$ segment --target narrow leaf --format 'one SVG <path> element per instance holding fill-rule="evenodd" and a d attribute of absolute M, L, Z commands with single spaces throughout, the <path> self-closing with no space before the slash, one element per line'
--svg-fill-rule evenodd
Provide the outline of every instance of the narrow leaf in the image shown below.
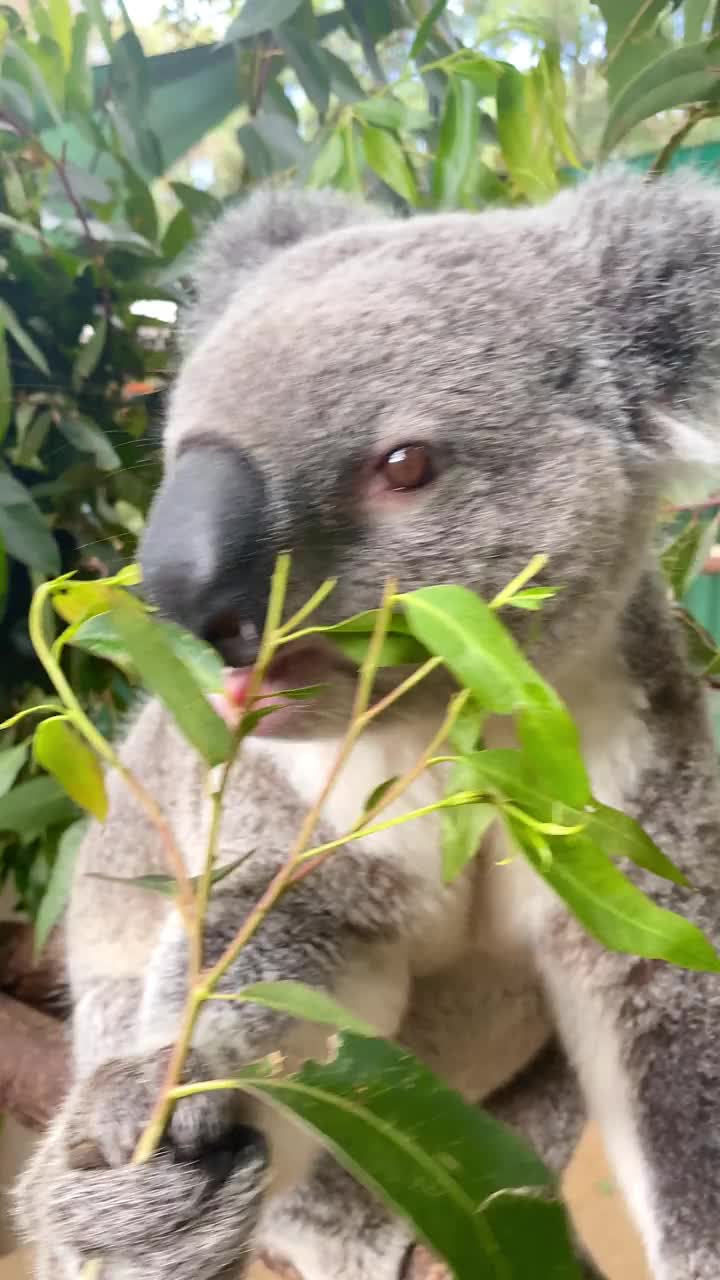
<path fill-rule="evenodd" d="M 711 99 L 716 95 L 720 81 L 716 56 L 704 41 L 696 44 L 677 47 L 659 57 L 630 80 L 616 98 L 609 114 L 601 145 L 602 155 L 606 156 L 636 125 L 662 111 Z"/>
<path fill-rule="evenodd" d="M 77 392 L 96 369 L 104 349 L 107 337 L 107 318 L 104 316 L 96 320 L 94 331 L 90 338 L 80 349 L 73 365 L 72 378 L 73 387 Z"/>
<path fill-rule="evenodd" d="M 300 7 L 302 0 L 246 0 L 238 17 L 233 21 L 224 38 L 225 43 L 255 36 L 265 31 L 276 28 L 288 20 Z"/>
<path fill-rule="evenodd" d="M 104 881 L 158 893 L 172 898 L 176 895 L 177 883 L 173 877 L 162 874 L 151 873 L 134 877 L 124 877 L 101 873 L 87 873 L 88 877 Z M 210 878 L 210 882 L 213 886 L 221 882 L 250 857 L 252 853 L 245 853 L 233 861 L 213 869 Z M 189 882 L 193 890 L 197 889 L 203 877 L 199 876 L 189 877 Z"/>
<path fill-rule="evenodd" d="M 377 1034 L 376 1030 L 345 1008 L 325 992 L 314 989 L 301 982 L 284 980 L 261 982 L 250 985 L 231 995 L 221 998 L 256 1003 L 303 1020 L 330 1025 L 344 1031 L 350 1031 L 362 1036 L 373 1036 Z"/>
<path fill-rule="evenodd" d="M 435 0 L 430 9 L 425 16 L 419 26 L 409 52 L 409 58 L 414 61 L 423 50 L 431 37 L 435 26 L 447 7 L 448 0 Z"/>
<path fill-rule="evenodd" d="M 5 329 L 0 319 L 0 444 L 4 440 L 12 419 L 13 399 L 13 386 L 5 333 Z"/>
<path fill-rule="evenodd" d="M 416 205 L 419 198 L 414 176 L 402 146 L 393 135 L 383 130 L 370 126 L 365 126 L 363 133 L 363 144 L 366 161 L 372 170 L 393 190 L 412 205 Z"/>
<path fill-rule="evenodd" d="M 445 108 L 441 124 L 433 175 L 433 189 L 436 200 L 441 206 L 451 208 L 461 206 L 464 189 L 477 157 L 479 133 L 479 117 L 476 89 L 470 80 L 451 76 L 448 87 Z"/>
<path fill-rule="evenodd" d="M 3 326 L 31 362 L 42 372 L 47 376 L 50 376 L 50 370 L 45 356 L 19 322 L 15 314 L 8 304 L 0 300 L 0 326 Z"/>
<path fill-rule="evenodd" d="M 27 758 L 29 747 L 28 742 L 23 742 L 0 752 L 0 797 L 4 796 L 13 785 Z"/>
<path fill-rule="evenodd" d="M 65 909 L 71 890 L 75 865 L 80 847 L 88 829 L 87 819 L 80 819 L 67 828 L 61 836 L 46 890 L 41 901 L 35 921 L 34 940 L 34 950 L 36 957 L 40 955 L 50 934 L 59 921 Z"/>

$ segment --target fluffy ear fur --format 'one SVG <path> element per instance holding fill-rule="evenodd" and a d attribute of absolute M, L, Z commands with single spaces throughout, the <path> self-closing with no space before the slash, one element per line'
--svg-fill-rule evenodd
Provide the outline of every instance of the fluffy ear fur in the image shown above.
<path fill-rule="evenodd" d="M 359 223 L 376 222 L 387 215 L 379 208 L 334 191 L 302 191 L 290 188 L 266 187 L 257 190 L 246 200 L 230 209 L 213 227 L 203 241 L 192 271 L 193 299 L 182 317 L 182 340 L 185 351 L 214 324 L 225 309 L 235 292 L 240 288 L 277 253 L 307 239 Z"/>
<path fill-rule="evenodd" d="M 633 428 L 641 439 L 659 438 L 677 461 L 716 466 L 720 458 L 720 187 L 692 171 L 656 180 L 611 168 L 549 206 L 559 220 L 558 241 L 570 258 L 571 270 L 582 271 L 586 282 L 586 298 L 597 318 L 600 338 L 599 357 L 609 363 Z"/>

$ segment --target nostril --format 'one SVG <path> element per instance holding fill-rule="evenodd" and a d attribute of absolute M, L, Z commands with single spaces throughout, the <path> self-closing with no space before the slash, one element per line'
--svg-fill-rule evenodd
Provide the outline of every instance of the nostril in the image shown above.
<path fill-rule="evenodd" d="M 203 638 L 215 646 L 219 646 L 221 641 L 234 639 L 242 634 L 242 624 L 238 613 L 233 609 L 226 609 L 214 615 L 207 623 L 203 630 Z"/>

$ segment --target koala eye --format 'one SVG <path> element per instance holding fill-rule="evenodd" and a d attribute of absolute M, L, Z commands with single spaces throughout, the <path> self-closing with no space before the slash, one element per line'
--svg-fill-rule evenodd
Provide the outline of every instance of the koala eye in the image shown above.
<path fill-rule="evenodd" d="M 383 458 L 378 467 L 378 471 L 390 489 L 397 491 L 415 490 L 429 484 L 435 477 L 435 469 L 431 452 L 427 447 L 421 444 L 407 444 L 394 449 Z"/>

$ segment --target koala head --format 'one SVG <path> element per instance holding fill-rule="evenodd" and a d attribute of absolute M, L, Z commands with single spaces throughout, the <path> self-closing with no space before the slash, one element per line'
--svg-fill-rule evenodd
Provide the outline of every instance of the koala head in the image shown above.
<path fill-rule="evenodd" d="M 550 557 L 543 579 L 563 589 L 541 616 L 513 612 L 508 620 L 551 679 L 559 669 L 586 664 L 614 632 L 646 565 L 658 499 L 673 464 L 712 457 L 701 428 L 715 413 L 719 345 L 715 288 L 720 284 L 720 196 L 700 178 L 657 182 L 615 172 L 560 195 L 543 208 L 442 214 L 400 220 L 333 193 L 260 192 L 213 228 L 196 264 L 195 297 L 184 324 L 184 353 L 171 397 L 165 439 L 166 473 L 148 524 L 142 556 L 149 593 L 166 613 L 217 644 L 230 666 L 242 667 L 253 661 L 275 557 L 283 549 L 293 553 L 288 609 L 296 608 L 329 575 L 339 580 L 318 619 L 327 622 L 376 606 L 389 576 L 404 590 L 450 581 L 488 596 L 500 589 L 539 551 Z M 289 663 L 283 684 L 302 683 Z M 328 665 L 317 650 L 307 670 Z M 337 668 L 338 684 L 349 686 L 348 672 Z"/>

